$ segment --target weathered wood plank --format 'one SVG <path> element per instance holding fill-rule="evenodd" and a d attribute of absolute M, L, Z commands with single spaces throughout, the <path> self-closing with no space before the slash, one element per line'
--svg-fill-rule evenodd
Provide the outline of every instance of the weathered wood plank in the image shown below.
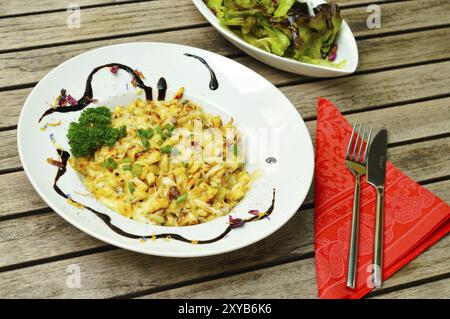
<path fill-rule="evenodd" d="M 61 44 L 72 41 L 81 41 L 92 40 L 107 37 L 122 36 L 140 32 L 155 32 L 175 28 L 185 28 L 194 26 L 205 25 L 206 21 L 188 0 L 177 1 L 175 6 L 172 1 L 166 0 L 144 2 L 98 8 L 84 9 L 82 13 L 81 27 L 73 29 L 67 28 L 67 12 L 58 12 L 36 15 L 31 19 L 27 16 L 4 19 L 0 20 L 0 27 L 3 31 L 0 35 L 0 51 L 33 47 L 36 46 Z M 388 32 L 395 32 L 446 24 L 450 23 L 450 18 L 446 13 L 450 7 L 450 3 L 445 0 L 417 0 L 397 3 L 390 3 L 380 4 L 383 16 L 382 28 L 369 30 L 366 25 L 368 14 L 365 7 L 344 9 L 343 14 L 349 21 L 350 26 L 356 35 L 380 34 Z M 419 10 L 421 11 L 417 19 L 414 14 Z M 152 14 L 157 11 L 159 15 Z"/>
<path fill-rule="evenodd" d="M 26 262 L 59 255 L 67 253 L 80 251 L 93 248 L 106 246 L 108 245 L 83 232 L 79 231 L 55 213 L 51 212 L 0 222 L 0 268 L 6 266 L 11 265 L 10 260 L 14 259 L 19 262 Z"/>
<path fill-rule="evenodd" d="M 4 101 L 0 107 L 0 112 L 2 115 L 0 118 L 0 127 L 5 128 L 16 127 L 18 122 L 19 115 L 23 105 L 27 97 L 31 91 L 31 87 L 30 89 L 24 89 L 8 91 L 0 91 L 0 100 Z"/>
<path fill-rule="evenodd" d="M 391 292 L 392 293 L 383 294 L 372 298 L 381 299 L 406 299 L 410 298 L 417 299 L 450 299 L 450 278 L 449 278 L 436 281 L 409 288 Z"/>
<path fill-rule="evenodd" d="M 240 51 L 215 32 L 211 26 L 192 29 L 187 29 L 163 32 L 158 33 L 92 42 L 80 43 L 55 47 L 38 49 L 0 54 L 0 66 L 3 71 L 0 75 L 0 87 L 6 87 L 38 82 L 49 71 L 63 62 L 77 55 L 95 48 L 114 44 L 134 42 L 161 42 L 183 44 L 209 50 L 224 55 L 236 54 Z"/>
<path fill-rule="evenodd" d="M 20 160 L 18 155 L 16 133 L 17 135 L 17 130 L 10 130 L 6 131 L 0 132 L 0 139 L 2 142 L 0 145 L 0 171 L 16 169 L 20 168 L 21 166 Z"/>
<path fill-rule="evenodd" d="M 297 298 L 306 299 L 318 298 L 316 285 L 315 262 L 313 257 L 308 259 L 281 265 L 238 275 L 227 277 L 198 284 L 191 285 L 141 297 L 142 299 L 161 298 L 185 298 L 187 297 L 191 299 L 202 298 L 249 299 L 254 298 L 261 299 L 270 298 L 291 299 Z"/>
<path fill-rule="evenodd" d="M 360 75 L 324 81 L 282 87 L 281 90 L 297 108 L 303 118 L 315 118 L 317 97 L 321 96 L 329 99 L 336 103 L 342 112 L 354 111 L 417 100 L 449 94 L 450 79 L 447 75 L 450 70 L 450 61 L 428 65 L 423 65 L 407 68 Z"/>
<path fill-rule="evenodd" d="M 29 16 L 8 18 L 0 20 L 0 42 L 1 40 L 0 51 L 35 46 L 64 43 L 70 41 L 88 40 L 102 37 L 122 35 L 139 32 L 151 32 L 174 28 L 184 28 L 196 25 L 207 24 L 202 16 L 194 7 L 191 1 L 185 0 L 175 2 L 168 0 L 132 3 L 118 6 L 112 6 L 97 8 L 83 9 L 81 13 L 81 23 L 80 28 L 68 28 L 67 23 L 68 13 L 64 11 L 36 15 L 31 18 Z"/>
<path fill-rule="evenodd" d="M 60 47 L 44 48 L 4 54 L 0 55 L 0 66 L 3 71 L 0 75 L 0 87 L 8 87 L 34 83 L 38 81 L 53 68 L 70 58 L 94 48 L 119 43 L 149 41 L 175 43 L 188 45 L 205 49 L 228 56 L 238 54 L 238 49 L 229 43 L 209 26 L 190 30 L 179 30 L 131 37 L 68 45 Z M 360 55 L 359 72 L 419 63 L 450 58 L 450 28 L 445 28 L 404 34 L 359 40 L 358 47 Z M 246 55 L 235 60 L 246 65 L 277 85 L 291 81 L 306 80 L 306 77 L 288 73 L 267 66 Z M 10 116 L 5 119 L 0 119 L 0 125 L 11 125 Z M 1 95 L 8 97 L 7 93 L 1 91 Z M 417 50 L 418 46 L 422 50 Z"/>
<path fill-rule="evenodd" d="M 317 298 L 316 279 L 314 257 L 308 259 L 229 277 L 183 287 L 145 296 L 144 298 L 184 298 L 188 296 L 192 298 L 234 298 L 238 299 L 253 298 L 287 298 Z M 448 268 L 442 254 L 449 255 L 448 250 L 450 246 L 450 236 L 446 236 L 435 245 L 407 265 L 384 283 L 384 289 L 415 280 L 426 278 L 448 272 Z M 427 296 L 425 292 L 416 291 L 416 298 Z M 446 298 L 450 296 L 447 289 Z"/>
<path fill-rule="evenodd" d="M 409 141 L 426 137 L 440 135 L 449 132 L 448 118 L 444 115 L 450 111 L 450 98 L 444 98 L 418 103 L 409 104 L 385 109 L 374 110 L 366 112 L 347 115 L 346 117 L 349 122 L 363 122 L 370 126 L 377 127 L 383 126 L 388 128 L 389 132 L 389 144 Z M 23 172 L 14 172 L 16 173 L 5 174 L 0 176 L 0 194 L 4 194 L 4 199 L 0 204 L 0 217 L 7 216 L 47 207 L 46 205 L 34 191 Z M 314 144 L 315 140 L 316 121 L 308 121 L 307 126 Z M 312 203 L 313 194 L 309 194 L 306 203 Z"/>
<path fill-rule="evenodd" d="M 424 28 L 433 26 L 446 25 L 450 24 L 450 17 L 447 13 L 450 8 L 450 2 L 445 0 L 418 0 L 420 1 L 396 2 L 388 3 L 380 5 L 381 13 L 381 27 L 369 30 L 367 26 L 367 19 L 371 13 L 366 12 L 366 7 L 356 8 L 343 11 L 343 15 L 347 20 L 355 36 L 370 35 L 377 35 L 387 33 L 396 32 L 420 28 Z"/>
<path fill-rule="evenodd" d="M 0 175 L 0 194 L 2 194 L 2 200 L 0 203 L 0 217 L 8 216 L 20 213 L 42 209 L 48 207 L 38 194 L 35 191 L 28 179 L 24 171 L 20 171 L 11 173 Z"/>
<path fill-rule="evenodd" d="M 65 10 L 71 4 L 75 4 L 82 8 L 88 6 L 111 4 L 113 5 L 122 2 L 127 2 L 130 0 L 78 0 L 75 2 L 71 1 L 51 0 L 42 0 L 38 1 L 32 0 L 23 0 L 19 1 L 0 1 L 0 16 L 6 16 L 22 14 L 28 14 L 47 11 L 61 10 Z"/>
<path fill-rule="evenodd" d="M 47 213 L 36 216 L 29 216 L 0 222 L 0 268 L 10 265 L 47 257 L 55 256 L 85 249 L 103 246 L 104 244 L 86 235 L 65 222 L 53 213 Z M 396 165 L 407 174 L 419 180 L 426 179 L 447 174 L 450 168 L 450 155 L 442 156 L 434 152 L 429 153 L 430 149 L 440 149 L 443 154 L 450 154 L 449 147 L 450 138 L 419 143 L 396 147 L 389 150 L 390 156 L 395 158 Z M 284 243 L 286 250 L 280 252 L 281 256 L 297 254 L 307 248 L 308 253 L 313 250 L 313 210 L 300 211 L 283 229 L 286 229 L 271 239 Z M 450 180 L 427 186 L 429 187 L 446 201 L 450 201 Z M 27 245 L 27 243 L 39 244 L 40 249 L 36 250 L 34 246 Z M 18 189 L 18 193 L 23 195 L 27 194 Z M 312 202 L 312 194 L 307 201 Z M 423 163 L 426 156 L 426 164 Z"/>
<path fill-rule="evenodd" d="M 374 110 L 365 112 L 345 115 L 345 117 L 349 123 L 362 122 L 370 127 L 377 128 L 386 127 L 389 132 L 388 144 L 404 143 L 411 140 L 448 133 L 450 132 L 449 118 L 444 115 L 450 114 L 450 98 L 444 98 L 429 101 L 402 105 L 400 106 Z M 315 144 L 316 120 L 305 122 L 313 140 Z"/>

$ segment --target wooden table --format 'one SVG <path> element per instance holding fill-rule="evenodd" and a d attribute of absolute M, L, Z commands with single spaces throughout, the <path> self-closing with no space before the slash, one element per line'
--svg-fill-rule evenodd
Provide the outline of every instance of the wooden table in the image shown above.
<path fill-rule="evenodd" d="M 23 1 L 3 0 L 0 4 L 0 195 L 0 297 L 85 297 L 89 298 L 130 297 L 218 297 L 243 298 L 248 297 L 317 298 L 313 241 L 314 202 L 312 193 L 292 220 L 275 234 L 247 249 L 217 256 L 194 259 L 173 259 L 136 254 L 105 244 L 72 227 L 49 208 L 34 191 L 21 166 L 16 147 L 16 126 L 19 113 L 26 97 L 37 82 L 50 70 L 67 59 L 90 49 L 112 44 L 139 41 L 164 41 L 190 45 L 222 54 L 250 67 L 274 83 L 293 103 L 306 121 L 311 134 L 315 140 L 316 98 L 322 96 L 332 99 L 350 121 L 360 120 L 376 126 L 385 125 L 390 131 L 389 155 L 391 162 L 449 203 L 450 199 L 450 43 L 450 0 L 393 1 L 389 0 L 340 0 L 344 15 L 357 37 L 360 56 L 359 68 L 353 76 L 343 78 L 318 80 L 285 73 L 262 64 L 244 54 L 217 34 L 197 11 L 189 0 L 168 1 L 80 0 L 71 1 L 81 6 L 81 28 L 68 28 L 66 2 L 53 0 Z M 450 297 L 450 235 L 441 240 L 385 282 L 384 287 L 369 294 L 371 298 L 430 297 Z M 366 5 L 377 2 L 381 9 L 382 25 L 380 29 L 368 30 Z M 67 280 L 74 263 L 81 268 L 81 288 L 68 288 Z"/>

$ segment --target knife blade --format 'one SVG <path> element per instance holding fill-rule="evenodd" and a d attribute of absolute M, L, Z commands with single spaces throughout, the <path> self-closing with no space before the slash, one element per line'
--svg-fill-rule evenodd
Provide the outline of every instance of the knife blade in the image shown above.
<path fill-rule="evenodd" d="M 381 187 L 384 188 L 385 180 L 386 160 L 387 138 L 387 130 L 383 127 L 376 135 L 373 139 L 369 149 L 368 155 L 367 172 L 367 181 L 372 185 L 377 188 Z"/>
<path fill-rule="evenodd" d="M 386 171 L 386 160 L 387 138 L 387 131 L 384 127 L 375 136 L 370 146 L 368 154 L 367 171 L 367 179 L 368 183 L 375 187 L 377 195 L 374 238 L 373 267 L 372 280 L 374 287 L 381 287 L 382 283 L 382 269 L 383 265 L 382 261 L 383 257 L 383 222 L 384 200 L 384 191 Z"/>

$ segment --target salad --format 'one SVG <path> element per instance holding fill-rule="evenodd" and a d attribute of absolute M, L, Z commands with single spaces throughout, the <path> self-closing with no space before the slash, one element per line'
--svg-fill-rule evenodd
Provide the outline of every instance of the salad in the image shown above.
<path fill-rule="evenodd" d="M 326 66 L 343 67 L 347 61 L 335 63 L 337 52 L 336 36 L 339 32 L 342 22 L 339 5 L 333 4 L 322 4 L 315 7 L 311 16 L 308 4 L 292 0 L 205 0 L 208 7 L 216 16 L 224 27 L 229 29 L 250 44 L 261 49 L 279 56 L 303 62 Z"/>

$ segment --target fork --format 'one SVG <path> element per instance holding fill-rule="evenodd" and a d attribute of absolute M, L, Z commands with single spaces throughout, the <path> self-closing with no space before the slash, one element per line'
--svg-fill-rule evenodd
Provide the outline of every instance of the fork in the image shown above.
<path fill-rule="evenodd" d="M 355 180 L 353 204 L 353 210 L 351 228 L 347 278 L 347 287 L 354 289 L 356 281 L 357 252 L 358 244 L 359 220 L 360 196 L 360 183 L 362 176 L 366 174 L 367 154 L 368 146 L 369 146 L 372 133 L 372 128 L 369 129 L 368 138 L 364 148 L 364 140 L 366 136 L 366 127 L 360 123 L 355 123 L 348 144 L 345 163 L 347 167 L 354 176 Z"/>

